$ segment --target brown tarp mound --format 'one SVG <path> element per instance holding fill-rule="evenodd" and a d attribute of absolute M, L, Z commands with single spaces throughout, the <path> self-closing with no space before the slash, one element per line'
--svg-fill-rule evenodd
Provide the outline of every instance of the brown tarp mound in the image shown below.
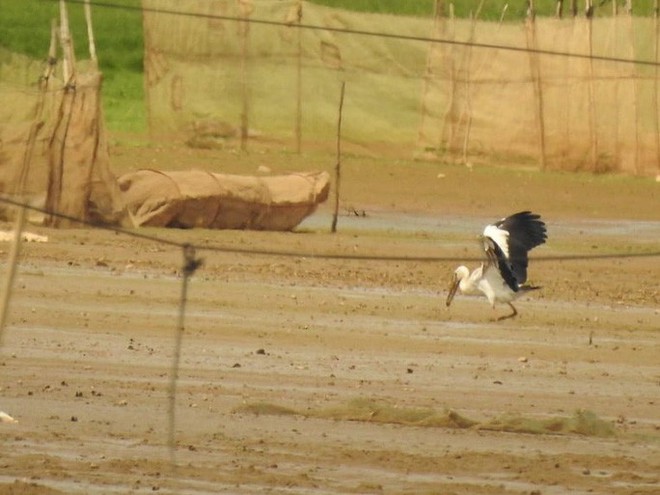
<path fill-rule="evenodd" d="M 118 181 L 126 207 L 134 226 L 227 229 L 241 229 L 287 231 L 294 229 L 304 218 L 313 213 L 319 204 L 327 199 L 330 186 L 330 178 L 328 172 L 312 172 L 262 177 L 221 174 L 202 171 L 175 171 L 167 172 L 145 169 L 122 175 Z"/>

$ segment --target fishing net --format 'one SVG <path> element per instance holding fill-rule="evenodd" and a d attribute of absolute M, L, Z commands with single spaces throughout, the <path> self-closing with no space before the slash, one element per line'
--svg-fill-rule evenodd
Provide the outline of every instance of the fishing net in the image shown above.
<path fill-rule="evenodd" d="M 657 173 L 660 150 L 658 134 L 657 77 L 656 67 L 586 57 L 655 60 L 656 34 L 654 20 L 634 17 L 550 19 L 537 18 L 535 23 L 475 21 L 438 16 L 426 18 L 350 12 L 297 1 L 251 0 L 144 0 L 145 68 L 149 122 L 152 133 L 178 136 L 192 146 L 225 146 L 260 139 L 284 143 L 335 143 L 340 85 L 347 84 L 341 136 L 349 143 L 412 154 L 421 158 L 489 162 L 506 160 L 531 163 L 549 169 L 611 171 L 648 175 Z M 568 57 L 560 53 L 581 54 L 585 57 Z M 436 38 L 445 42 L 431 42 L 423 38 Z"/>
<path fill-rule="evenodd" d="M 54 226 L 80 225 L 65 218 L 70 217 L 93 223 L 118 223 L 123 216 L 123 208 L 116 181 L 110 170 L 108 150 L 101 101 L 101 73 L 91 65 L 79 71 L 75 77 L 66 83 L 56 74 L 54 62 L 37 63 L 24 57 L 12 54 L 0 48 L 0 193 L 19 202 L 26 201 L 38 208 L 46 208 L 59 214 L 45 218 L 40 214 L 31 213 L 33 221 L 43 221 Z M 4 202 L 0 207 L 0 215 L 6 218 L 12 216 L 13 209 Z"/>
<path fill-rule="evenodd" d="M 482 46 L 440 45 L 432 49 L 420 145 L 433 152 L 446 152 L 464 159 L 479 154 L 528 157 L 547 168 L 567 170 L 587 170 L 595 172 L 622 171 L 635 174 L 652 174 L 658 170 L 658 81 L 655 67 L 630 63 L 622 60 L 654 60 L 655 28 L 652 19 L 621 17 L 592 19 L 578 18 L 568 20 L 537 18 L 534 24 L 510 25 L 445 20 L 436 25 L 437 36 L 453 40 L 471 41 Z M 521 51 L 492 48 L 500 46 L 519 47 Z"/>

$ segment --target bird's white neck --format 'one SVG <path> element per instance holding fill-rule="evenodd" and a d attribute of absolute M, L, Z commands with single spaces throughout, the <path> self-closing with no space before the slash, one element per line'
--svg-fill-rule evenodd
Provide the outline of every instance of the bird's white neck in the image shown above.
<path fill-rule="evenodd" d="M 483 273 L 483 264 L 471 272 L 466 266 L 460 266 L 456 271 L 456 275 L 459 281 L 459 287 L 462 293 L 467 294 L 475 294 L 480 292 L 478 285 Z"/>

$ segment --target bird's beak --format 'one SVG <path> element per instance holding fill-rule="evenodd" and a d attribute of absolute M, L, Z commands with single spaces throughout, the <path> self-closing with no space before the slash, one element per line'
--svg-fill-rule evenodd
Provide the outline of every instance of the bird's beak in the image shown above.
<path fill-rule="evenodd" d="M 460 280 L 456 274 L 454 274 L 449 288 L 449 292 L 446 301 L 446 306 L 449 307 L 459 287 Z"/>

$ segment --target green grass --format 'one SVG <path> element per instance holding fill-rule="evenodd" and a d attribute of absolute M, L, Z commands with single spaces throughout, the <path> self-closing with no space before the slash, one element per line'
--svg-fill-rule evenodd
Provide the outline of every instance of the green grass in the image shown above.
<path fill-rule="evenodd" d="M 142 19 L 140 11 L 117 8 L 92 7 L 95 42 L 100 68 L 104 75 L 103 97 L 107 123 L 110 129 L 131 132 L 140 132 L 146 130 L 146 113 L 144 107 L 144 92 L 142 79 L 143 55 Z M 47 57 L 50 41 L 50 26 L 53 19 L 59 20 L 59 3 L 51 0 L 2 0 L 0 7 L 0 45 L 11 50 L 42 61 Z M 89 59 L 87 32 L 82 4 L 68 2 L 67 6 L 77 59 Z M 114 4 L 136 7 L 140 7 L 140 0 L 110 0 Z"/>
<path fill-rule="evenodd" d="M 101 70 L 125 70 L 141 72 L 143 56 L 142 19 L 140 11 L 116 8 L 92 7 L 92 16 L 97 49 Z M 59 20 L 59 3 L 51 0 L 2 0 L 0 11 L 0 44 L 14 51 L 39 59 L 46 58 L 50 40 L 50 28 L 52 19 Z M 67 4 L 76 53 L 79 58 L 88 58 L 86 27 L 82 3 L 72 3 Z M 112 0 L 113 4 L 135 7 L 140 7 L 140 0 Z"/>
<path fill-rule="evenodd" d="M 311 3 L 344 9 L 358 11 L 420 16 L 432 16 L 434 11 L 435 0 L 402 0 L 396 1 L 370 0 L 313 0 Z M 504 6 L 508 4 L 505 19 L 510 20 L 521 20 L 526 16 L 527 4 L 526 0 L 482 0 L 466 0 L 444 0 L 446 13 L 449 13 L 449 5 L 453 4 L 455 17 L 466 18 L 478 14 L 478 18 L 484 20 L 497 20 L 501 17 Z M 556 0 L 536 0 L 535 5 L 537 16 L 555 16 Z M 651 16 L 653 12 L 653 0 L 639 0 L 634 3 L 634 14 L 644 16 Z M 596 1 L 596 15 L 610 16 L 612 11 L 612 0 L 606 0 L 603 5 Z M 564 0 L 564 16 L 569 17 L 569 0 Z M 578 0 L 579 15 L 583 15 L 584 5 L 583 0 Z M 622 0 L 618 0 L 619 10 L 623 12 Z"/>

